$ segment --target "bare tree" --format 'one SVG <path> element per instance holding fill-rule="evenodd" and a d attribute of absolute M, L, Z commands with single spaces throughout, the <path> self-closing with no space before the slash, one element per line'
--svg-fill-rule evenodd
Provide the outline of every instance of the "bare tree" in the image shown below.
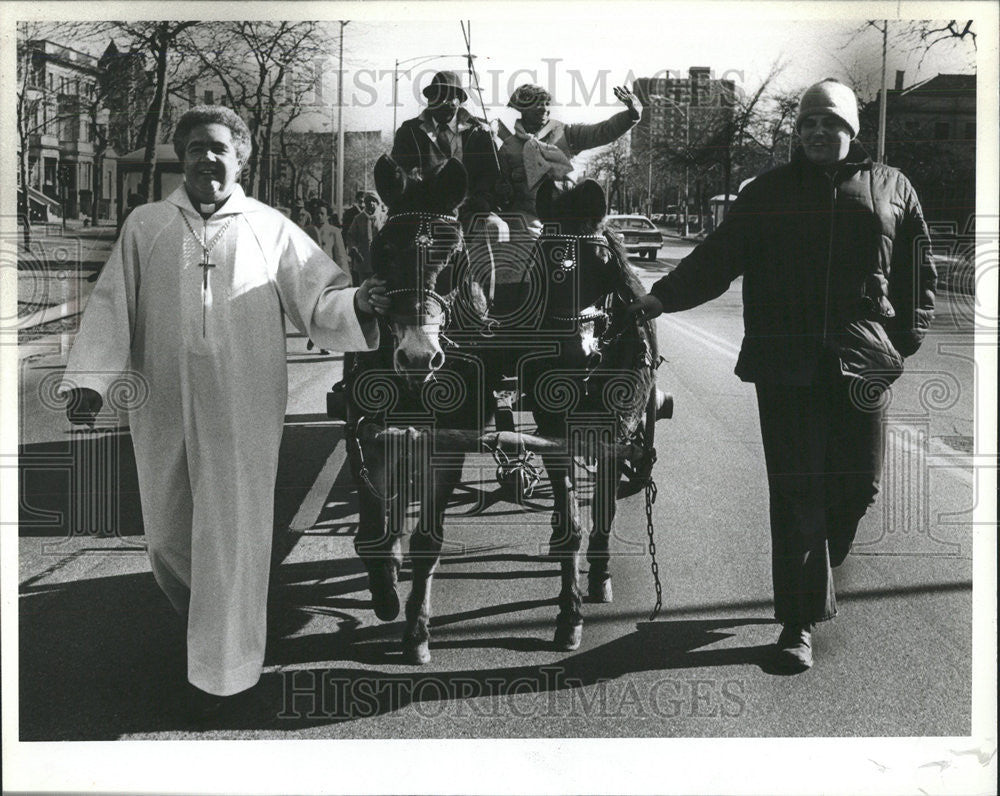
<path fill-rule="evenodd" d="M 919 64 L 922 64 L 924 59 L 932 49 L 948 47 L 956 48 L 961 47 L 966 51 L 972 65 L 975 65 L 975 53 L 977 49 L 977 35 L 973 29 L 974 20 L 950 20 L 946 22 L 923 20 L 913 20 L 903 24 L 900 34 L 901 41 L 920 47 L 923 51 Z"/>
<path fill-rule="evenodd" d="M 735 93 L 722 95 L 718 104 L 686 106 L 685 141 L 672 140 L 654 150 L 654 163 L 674 169 L 683 168 L 688 174 L 688 181 L 696 186 L 699 194 L 717 189 L 724 195 L 724 209 L 728 210 L 729 196 L 742 175 L 749 173 L 755 175 L 772 163 L 777 138 L 785 128 L 788 117 L 794 114 L 794 103 L 789 105 L 788 100 L 778 101 L 773 84 L 786 67 L 779 58 L 772 65 L 755 90 L 748 93 L 737 89 Z M 704 197 L 699 196 L 698 203 L 703 211 Z"/>
<path fill-rule="evenodd" d="M 607 187 L 608 209 L 616 207 L 622 212 L 626 212 L 627 188 L 632 167 L 628 138 L 622 137 L 593 155 L 587 163 L 587 171 L 598 176 L 599 180 L 604 181 Z"/>
<path fill-rule="evenodd" d="M 323 180 L 324 170 L 330 166 L 329 149 L 323 136 L 313 133 L 295 133 L 283 127 L 278 133 L 279 150 L 283 165 L 287 171 L 287 202 L 295 204 L 299 195 L 306 200 L 311 192 L 320 197 Z"/>

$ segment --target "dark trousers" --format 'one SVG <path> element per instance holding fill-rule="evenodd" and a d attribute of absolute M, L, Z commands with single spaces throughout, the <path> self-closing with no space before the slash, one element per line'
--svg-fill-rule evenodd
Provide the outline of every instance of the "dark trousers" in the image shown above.
<path fill-rule="evenodd" d="M 776 618 L 783 623 L 809 624 L 832 618 L 837 610 L 831 566 L 838 566 L 847 556 L 862 518 L 878 493 L 884 453 L 884 407 L 859 406 L 851 397 L 851 378 L 831 377 L 821 383 L 808 386 L 757 384 L 756 388 L 769 487 L 772 548 L 772 570 Z"/>

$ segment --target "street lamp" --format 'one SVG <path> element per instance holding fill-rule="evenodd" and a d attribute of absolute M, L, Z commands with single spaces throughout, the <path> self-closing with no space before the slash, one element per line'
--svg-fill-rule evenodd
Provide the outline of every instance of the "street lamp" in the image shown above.
<path fill-rule="evenodd" d="M 682 234 L 685 238 L 689 234 L 688 221 L 688 208 L 689 174 L 687 160 L 688 153 L 687 152 L 690 142 L 690 106 L 686 106 L 664 95 L 651 94 L 648 99 L 669 103 L 684 114 L 685 122 L 685 157 L 684 180 L 683 225 L 683 230 Z M 652 156 L 650 156 L 650 183 L 651 181 L 651 172 Z"/>
<path fill-rule="evenodd" d="M 403 64 L 412 64 L 411 68 L 436 59 L 445 58 L 460 58 L 467 59 L 476 57 L 475 55 L 459 54 L 435 54 L 433 55 L 422 55 L 400 60 L 396 59 L 394 64 L 393 77 L 392 106 L 393 104 L 393 133 L 397 128 L 397 108 L 398 94 L 399 66 Z"/>

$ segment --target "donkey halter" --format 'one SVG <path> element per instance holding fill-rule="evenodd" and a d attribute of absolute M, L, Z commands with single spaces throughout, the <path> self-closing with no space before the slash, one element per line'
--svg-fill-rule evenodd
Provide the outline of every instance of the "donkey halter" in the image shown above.
<path fill-rule="evenodd" d="M 400 213 L 392 216 L 392 220 L 404 218 L 413 218 L 419 220 L 412 244 L 418 253 L 418 257 L 427 257 L 434 248 L 437 242 L 433 234 L 435 224 L 447 223 L 449 227 L 457 229 L 458 234 L 454 242 L 449 246 L 445 259 L 446 265 L 459 252 L 464 249 L 464 241 L 457 216 L 412 211 Z M 450 313 L 449 302 L 433 289 L 420 287 L 416 288 L 399 288 L 385 292 L 387 297 L 399 295 L 417 295 L 423 305 L 423 300 L 428 298 L 434 301 L 439 311 L 433 314 L 420 311 L 414 316 L 396 316 L 396 321 L 424 326 L 434 326 L 447 325 Z"/>
<path fill-rule="evenodd" d="M 584 242 L 590 242 L 607 249 L 613 257 L 614 253 L 603 234 L 573 235 L 543 233 L 537 240 L 538 251 L 541 252 L 541 243 L 552 241 L 563 241 L 566 245 L 565 249 L 553 248 L 553 259 L 559 259 L 560 263 L 553 273 L 553 279 L 560 282 L 577 269 L 580 259 L 580 245 Z M 568 316 L 549 314 L 550 318 L 557 321 L 590 323 L 602 320 L 610 326 L 607 309 L 610 305 L 611 295 L 606 298 L 604 308 L 593 305 L 576 314 Z"/>

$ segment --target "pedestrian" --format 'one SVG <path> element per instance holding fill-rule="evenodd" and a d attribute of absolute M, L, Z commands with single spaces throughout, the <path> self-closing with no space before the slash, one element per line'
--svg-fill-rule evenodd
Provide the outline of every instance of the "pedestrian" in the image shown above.
<path fill-rule="evenodd" d="M 486 122 L 473 116 L 463 105 L 469 99 L 459 75 L 452 71 L 439 71 L 422 91 L 428 104 L 417 117 L 404 121 L 395 133 L 391 157 L 410 177 L 425 179 L 451 157 L 463 162 L 468 176 L 468 190 L 460 212 L 464 219 L 477 214 L 487 215 L 499 209 L 495 195 L 496 184 L 499 173 L 499 158 L 492 131 Z"/>
<path fill-rule="evenodd" d="M 320 247 L 342 270 L 348 270 L 348 259 L 340 230 L 329 221 L 329 209 L 327 205 L 318 202 L 314 205 L 315 223 L 314 227 Z M 316 344 L 309 338 L 306 347 L 307 351 L 312 351 Z M 318 352 L 322 355 L 328 354 L 329 350 L 319 347 Z"/>
<path fill-rule="evenodd" d="M 862 518 L 878 493 L 884 453 L 884 390 L 902 371 L 904 358 L 916 353 L 933 316 L 936 276 L 921 208 L 913 187 L 899 170 L 873 162 L 856 140 L 859 128 L 857 104 L 853 90 L 830 78 L 803 92 L 795 124 L 801 143 L 790 163 L 763 174 L 743 188 L 720 226 L 629 310 L 645 318 L 695 307 L 723 294 L 734 279 L 742 274 L 745 334 L 735 371 L 742 380 L 755 384 L 769 490 L 775 618 L 784 626 L 776 643 L 776 662 L 793 672 L 808 669 L 813 663 L 811 634 L 815 624 L 833 618 L 837 611 L 832 570 L 847 558 Z"/>
<path fill-rule="evenodd" d="M 366 192 L 363 195 L 362 212 L 355 216 L 348 231 L 345 243 L 348 251 L 349 265 L 354 284 L 359 285 L 372 276 L 372 266 L 370 249 L 372 240 L 384 222 L 384 216 L 379 199 L 374 193 Z"/>
<path fill-rule="evenodd" d="M 526 84 L 516 88 L 507 105 L 521 112 L 513 134 L 506 138 L 499 151 L 500 175 L 497 188 L 505 212 L 520 214 L 534 238 L 542 231 L 536 212 L 535 199 L 539 186 L 546 177 L 564 184 L 573 168 L 571 158 L 587 150 L 614 142 L 630 130 L 638 121 L 641 114 L 638 100 L 626 86 L 614 87 L 615 98 L 625 104 L 626 109 L 597 124 L 565 124 L 550 117 L 551 94 L 541 86 Z"/>
<path fill-rule="evenodd" d="M 365 193 L 364 191 L 356 191 L 354 204 L 345 209 L 343 215 L 343 221 L 342 226 L 343 234 L 346 235 L 355 217 L 362 212 Z"/>
<path fill-rule="evenodd" d="M 330 219 L 330 208 L 323 203 L 316 205 L 314 222 L 318 233 L 320 246 L 326 254 L 345 271 L 349 266 L 347 255 L 341 231 Z"/>
<path fill-rule="evenodd" d="M 60 388 L 69 398 L 67 413 L 73 423 L 92 425 L 111 383 L 127 371 L 149 397 L 130 414 L 148 555 L 155 578 L 187 626 L 187 674 L 193 706 L 198 716 L 208 715 L 257 683 L 264 657 L 275 482 L 288 391 L 284 313 L 298 329 L 329 348 L 367 350 L 378 347 L 379 335 L 375 314 L 389 307 L 383 283 L 371 280 L 352 290 L 346 275 L 301 230 L 277 211 L 245 195 L 237 180 L 251 150 L 250 130 L 237 114 L 225 107 L 199 105 L 179 119 L 172 141 L 184 171 L 184 184 L 165 199 L 133 210 L 85 309 Z"/>
<path fill-rule="evenodd" d="M 318 228 L 314 225 L 311 213 L 307 210 L 303 210 L 299 215 L 298 224 L 314 243 L 320 244 Z"/>

